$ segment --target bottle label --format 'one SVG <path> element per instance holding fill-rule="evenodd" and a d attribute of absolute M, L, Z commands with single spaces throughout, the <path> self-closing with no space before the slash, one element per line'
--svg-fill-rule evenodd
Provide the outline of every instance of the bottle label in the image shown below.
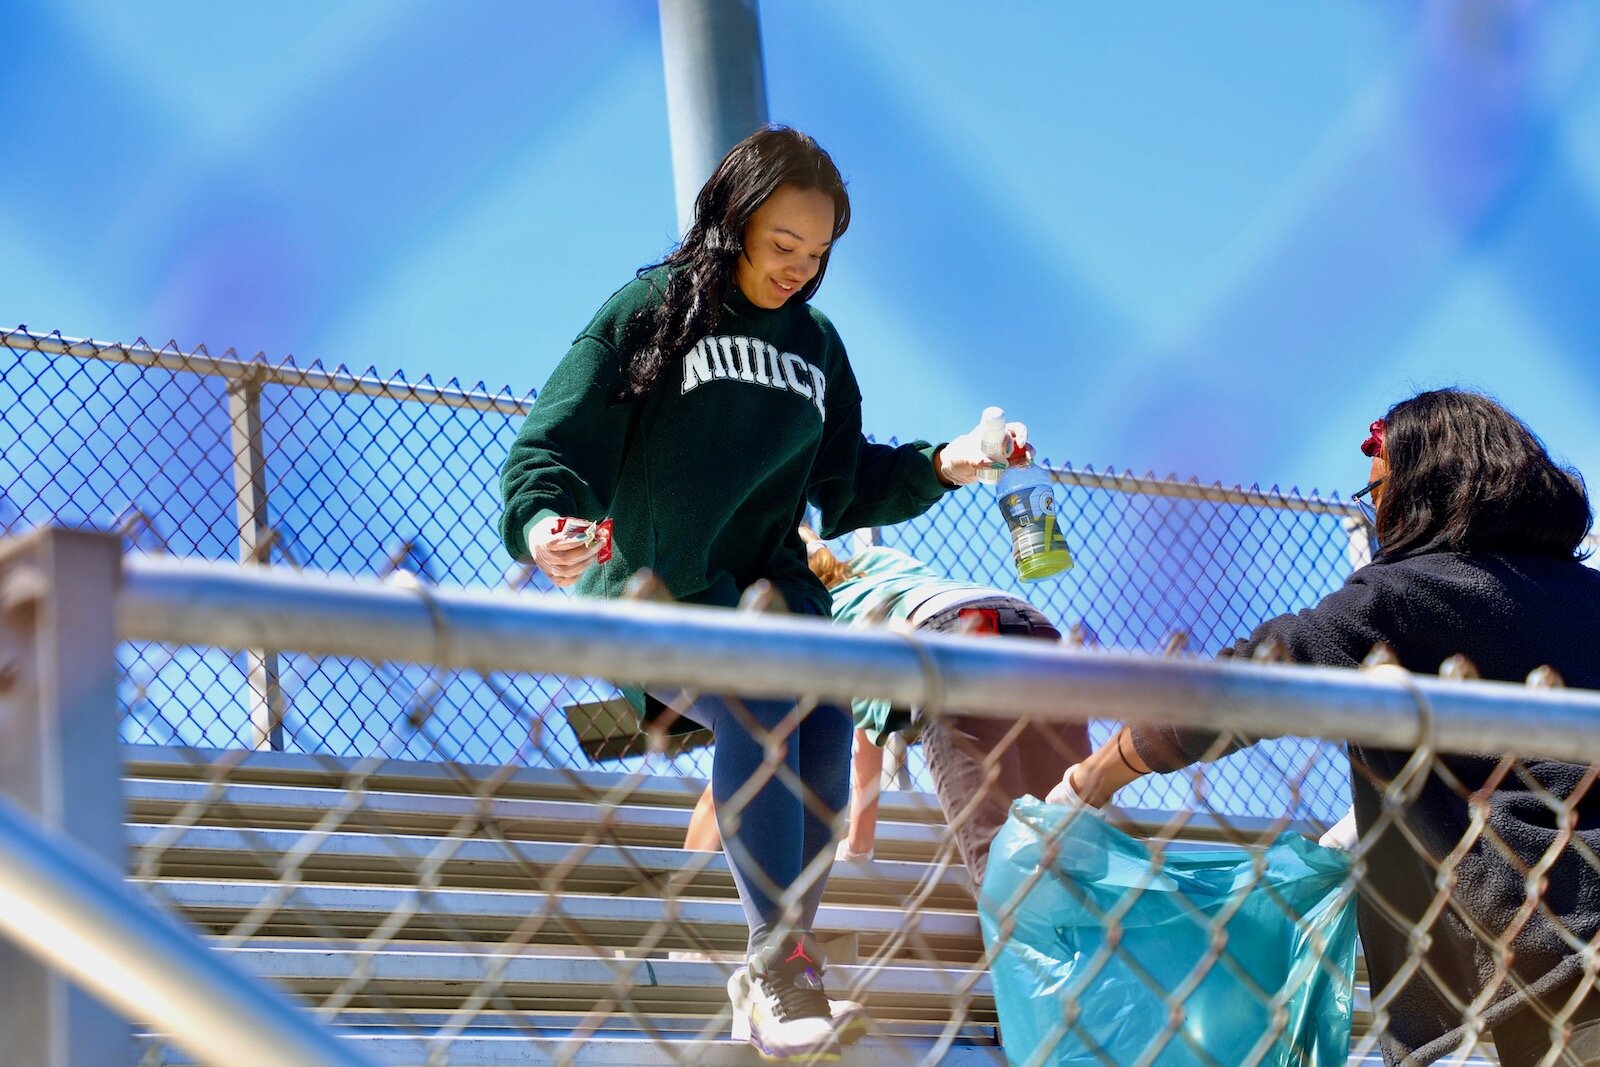
<path fill-rule="evenodd" d="M 1052 492 L 1050 486 L 1032 486 L 1001 496 L 1002 510 L 1012 537 L 1015 563 L 1020 567 L 1029 560 L 1053 552 L 1067 552 L 1067 546 L 1065 538 L 1058 526 Z"/>

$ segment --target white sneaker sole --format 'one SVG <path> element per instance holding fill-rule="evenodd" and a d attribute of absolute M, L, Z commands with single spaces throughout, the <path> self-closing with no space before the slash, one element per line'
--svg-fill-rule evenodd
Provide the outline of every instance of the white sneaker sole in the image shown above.
<path fill-rule="evenodd" d="M 824 1046 L 805 1050 L 769 1051 L 757 1040 L 752 1039 L 748 1042 L 757 1052 L 763 1061 L 771 1063 L 800 1063 L 804 1064 L 827 1063 L 837 1063 L 841 1058 L 837 1042 L 831 1040 Z"/>

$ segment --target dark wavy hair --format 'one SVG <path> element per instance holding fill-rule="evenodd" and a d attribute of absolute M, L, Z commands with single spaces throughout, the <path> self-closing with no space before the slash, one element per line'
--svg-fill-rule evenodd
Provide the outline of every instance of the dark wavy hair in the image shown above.
<path fill-rule="evenodd" d="M 1473 551 L 1514 550 L 1581 559 L 1580 549 L 1593 515 L 1583 479 L 1575 470 L 1558 466 L 1532 431 L 1518 418 L 1488 396 L 1456 389 L 1426 391 L 1396 404 L 1386 413 L 1382 453 L 1390 468 L 1379 499 L 1376 529 L 1382 557 L 1391 559 L 1422 550 Z"/>
<path fill-rule="evenodd" d="M 828 153 L 812 137 L 791 128 L 773 125 L 751 134 L 732 148 L 697 195 L 694 221 L 676 249 L 663 260 L 640 269 L 638 275 L 666 266 L 664 298 L 653 308 L 642 309 L 629 325 L 630 350 L 627 358 L 623 399 L 642 397 L 649 391 L 665 366 L 715 329 L 724 304 L 734 284 L 737 261 L 744 251 L 744 229 L 756 210 L 784 185 L 825 194 L 834 202 L 833 241 L 845 233 L 850 221 L 850 204 L 843 179 Z M 814 277 L 789 300 L 808 301 L 823 280 L 833 245 L 829 245 Z"/>

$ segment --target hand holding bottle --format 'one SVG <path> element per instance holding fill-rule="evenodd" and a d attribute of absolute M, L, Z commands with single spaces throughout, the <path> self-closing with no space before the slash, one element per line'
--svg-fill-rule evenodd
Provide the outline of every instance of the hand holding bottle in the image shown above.
<path fill-rule="evenodd" d="M 998 471 L 1004 468 L 1006 461 L 997 457 L 1009 457 L 1015 463 L 1027 446 L 1027 427 L 1021 422 L 1003 423 L 998 456 L 985 450 L 985 437 L 989 438 L 991 449 L 993 440 L 992 421 L 981 421 L 974 429 L 952 440 L 935 453 L 935 469 L 940 479 L 949 485 L 967 485 L 979 480 L 985 471 Z M 986 417 L 991 411 L 999 413 L 999 409 L 986 409 Z"/>

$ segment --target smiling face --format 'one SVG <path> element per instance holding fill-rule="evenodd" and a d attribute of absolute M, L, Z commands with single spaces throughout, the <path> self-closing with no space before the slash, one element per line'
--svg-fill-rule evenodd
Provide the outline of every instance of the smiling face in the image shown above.
<path fill-rule="evenodd" d="M 777 309 L 816 275 L 833 239 L 834 203 L 826 193 L 782 185 L 751 215 L 743 234 L 744 249 L 737 262 L 735 281 L 750 303 L 765 309 Z"/>

